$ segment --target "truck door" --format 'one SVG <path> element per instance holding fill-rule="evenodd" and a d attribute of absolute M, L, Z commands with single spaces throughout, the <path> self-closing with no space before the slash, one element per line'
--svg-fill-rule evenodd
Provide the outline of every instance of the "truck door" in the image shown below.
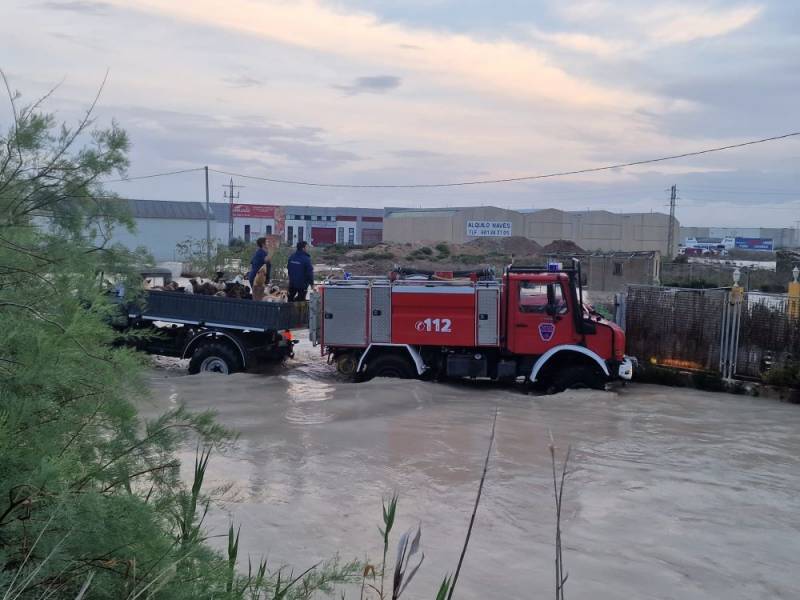
<path fill-rule="evenodd" d="M 508 349 L 516 354 L 539 355 L 558 345 L 576 343 L 579 339 L 575 329 L 567 292 L 561 280 L 535 278 L 511 280 L 508 317 Z"/>

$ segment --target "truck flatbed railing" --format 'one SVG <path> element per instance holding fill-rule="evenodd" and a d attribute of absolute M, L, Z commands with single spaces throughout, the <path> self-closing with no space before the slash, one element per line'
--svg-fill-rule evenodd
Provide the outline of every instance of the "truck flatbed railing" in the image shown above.
<path fill-rule="evenodd" d="M 262 332 L 304 328 L 308 326 L 308 306 L 306 302 L 268 302 L 165 291 L 148 291 L 145 296 L 143 305 L 132 304 L 128 308 L 128 316 L 133 319 L 168 322 L 199 326 Z"/>

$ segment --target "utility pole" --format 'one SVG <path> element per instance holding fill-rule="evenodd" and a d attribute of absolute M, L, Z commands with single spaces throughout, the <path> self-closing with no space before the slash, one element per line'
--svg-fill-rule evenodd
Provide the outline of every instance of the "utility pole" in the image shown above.
<path fill-rule="evenodd" d="M 236 185 L 235 186 L 231 177 L 229 184 L 221 186 L 224 188 L 228 188 L 229 191 L 224 192 L 224 198 L 228 199 L 229 203 L 229 222 L 228 243 L 229 247 L 234 236 L 233 213 L 233 203 L 234 199 L 238 200 L 240 196 L 239 192 L 234 192 L 234 188 L 241 188 L 245 186 Z"/>
<path fill-rule="evenodd" d="M 677 193 L 677 185 L 671 185 L 670 206 L 670 210 L 668 230 L 667 254 L 669 258 L 673 257 L 674 236 L 675 234 L 674 228 Z"/>
<path fill-rule="evenodd" d="M 208 172 L 208 166 L 204 166 L 205 180 L 205 189 L 206 211 L 206 232 L 207 254 L 208 268 L 211 269 L 211 238 L 210 215 L 209 183 Z"/>

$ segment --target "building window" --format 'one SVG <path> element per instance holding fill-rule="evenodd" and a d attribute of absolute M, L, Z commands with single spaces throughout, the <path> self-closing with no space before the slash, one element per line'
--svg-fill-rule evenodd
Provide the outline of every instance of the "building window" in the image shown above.
<path fill-rule="evenodd" d="M 250 242 L 251 236 L 251 229 L 249 224 L 245 224 L 247 225 L 244 225 L 244 241 L 246 242 Z"/>
<path fill-rule="evenodd" d="M 302 218 L 304 218 L 304 220 L 309 221 L 311 220 L 311 215 L 306 215 Z"/>
<path fill-rule="evenodd" d="M 621 262 L 614 262 L 613 265 L 613 275 L 616 276 L 622 276 L 623 274 L 623 263 Z"/>
<path fill-rule="evenodd" d="M 321 221 L 322 220 L 322 216 L 321 215 L 317 215 L 316 218 L 317 221 Z"/>
<path fill-rule="evenodd" d="M 349 228 L 348 231 L 348 244 L 350 245 L 354 245 L 355 241 L 355 228 Z"/>
<path fill-rule="evenodd" d="M 344 227 L 338 227 L 337 234 L 337 243 L 339 244 L 343 244 L 344 242 Z"/>
<path fill-rule="evenodd" d="M 272 235 L 272 229 L 273 231 L 272 225 L 267 225 L 265 231 L 266 235 Z"/>
<path fill-rule="evenodd" d="M 330 216 L 326 216 L 325 220 L 328 221 L 332 221 L 332 216 L 328 215 Z"/>
<path fill-rule="evenodd" d="M 288 226 L 287 229 L 287 241 L 290 245 L 294 242 L 294 227 L 292 226 Z"/>

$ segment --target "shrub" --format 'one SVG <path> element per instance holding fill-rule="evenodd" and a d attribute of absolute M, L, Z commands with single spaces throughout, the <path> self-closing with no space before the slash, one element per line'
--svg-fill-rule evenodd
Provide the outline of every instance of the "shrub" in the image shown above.
<path fill-rule="evenodd" d="M 366 260 L 392 260 L 396 257 L 392 252 L 384 251 L 385 252 L 375 251 L 371 251 L 363 254 L 363 258 Z"/>
<path fill-rule="evenodd" d="M 800 386 L 800 365 L 794 364 L 789 364 L 784 367 L 772 368 L 763 375 L 763 380 L 770 385 L 785 387 L 796 387 Z"/>

